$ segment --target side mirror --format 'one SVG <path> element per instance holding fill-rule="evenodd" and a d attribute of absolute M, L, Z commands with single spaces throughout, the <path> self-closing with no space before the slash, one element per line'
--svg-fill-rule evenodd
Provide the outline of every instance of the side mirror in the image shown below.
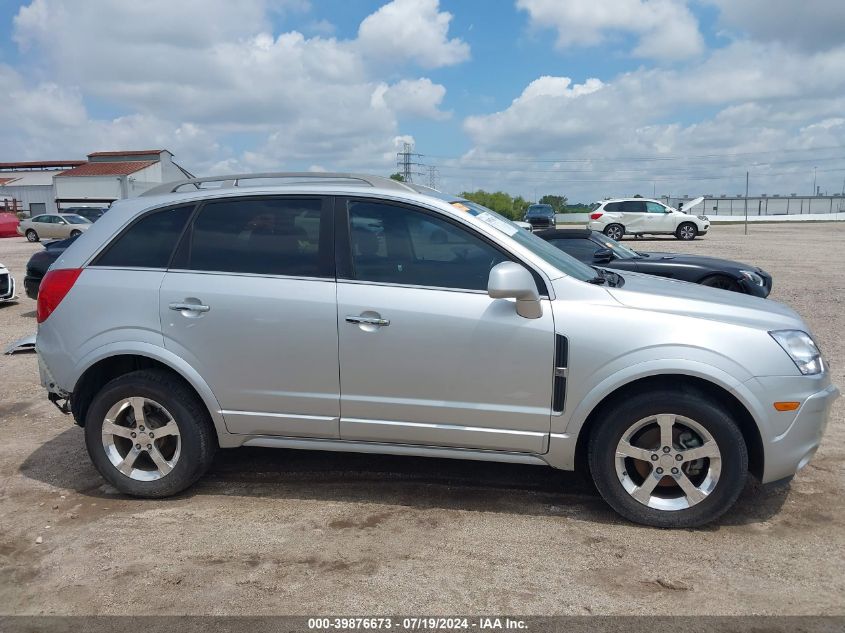
<path fill-rule="evenodd" d="M 613 260 L 614 256 L 613 252 L 609 249 L 605 248 L 599 248 L 594 254 L 593 258 L 594 262 L 599 263 L 607 263 Z"/>
<path fill-rule="evenodd" d="M 516 298 L 516 311 L 520 316 L 530 319 L 536 319 L 542 317 L 542 308 L 537 287 L 534 279 L 530 272 L 522 266 L 513 262 L 502 262 L 493 267 L 490 272 L 488 282 L 488 295 L 493 299 L 508 298 Z"/>

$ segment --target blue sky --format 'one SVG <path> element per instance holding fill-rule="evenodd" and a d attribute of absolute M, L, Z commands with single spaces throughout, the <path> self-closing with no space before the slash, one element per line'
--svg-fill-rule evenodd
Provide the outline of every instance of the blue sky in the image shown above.
<path fill-rule="evenodd" d="M 0 82 L 14 98 L 0 115 L 7 138 L 0 148 L 0 161 L 81 157 L 92 151 L 163 146 L 175 152 L 180 163 L 195 173 L 281 169 L 338 169 L 391 173 L 400 143 L 411 140 L 426 163 L 438 167 L 442 189 L 498 188 L 530 197 L 552 191 L 580 200 L 634 193 L 736 193 L 749 169 L 755 190 L 810 193 L 813 169 L 824 190 L 840 191 L 845 173 L 845 43 L 845 3 L 831 0 L 744 0 L 496 0 L 309 1 L 305 0 L 149 0 L 143 4 L 109 0 L 6 0 L 0 4 Z"/>

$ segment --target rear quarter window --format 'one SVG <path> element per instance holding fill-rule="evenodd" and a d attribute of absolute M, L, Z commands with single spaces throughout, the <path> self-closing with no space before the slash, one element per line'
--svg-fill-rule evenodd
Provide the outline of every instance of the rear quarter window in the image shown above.
<path fill-rule="evenodd" d="M 93 266 L 157 268 L 167 268 L 173 251 L 193 209 L 193 205 L 189 205 L 153 212 L 136 221 L 117 237 L 97 259 Z"/>

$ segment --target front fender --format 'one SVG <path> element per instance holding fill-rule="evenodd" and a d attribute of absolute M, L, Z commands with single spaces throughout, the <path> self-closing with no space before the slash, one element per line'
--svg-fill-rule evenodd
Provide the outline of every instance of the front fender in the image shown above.
<path fill-rule="evenodd" d="M 98 347 L 87 354 L 75 365 L 74 374 L 74 385 L 78 382 L 85 372 L 97 363 L 108 358 L 125 355 L 142 356 L 162 363 L 174 371 L 187 381 L 198 393 L 209 413 L 215 427 L 220 447 L 238 446 L 241 442 L 230 435 L 226 427 L 219 402 L 211 389 L 204 379 L 184 360 L 166 349 L 150 343 L 129 341 L 125 342 L 108 344 Z"/>
<path fill-rule="evenodd" d="M 743 382 L 720 368 L 704 362 L 680 358 L 665 358 L 639 362 L 615 371 L 597 383 L 594 387 L 575 403 L 571 413 L 566 421 L 561 419 L 562 429 L 551 434 L 549 448 L 546 460 L 553 467 L 569 470 L 575 469 L 575 450 L 579 436 L 589 415 L 608 396 L 625 386 L 642 378 L 679 375 L 699 378 L 722 388 L 734 395 L 750 413 L 761 432 L 767 423 L 767 419 L 764 408 Z"/>

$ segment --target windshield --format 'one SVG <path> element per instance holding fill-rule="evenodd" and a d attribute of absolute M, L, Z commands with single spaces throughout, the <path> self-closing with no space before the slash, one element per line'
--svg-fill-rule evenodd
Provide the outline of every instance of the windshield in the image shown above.
<path fill-rule="evenodd" d="M 568 275 L 582 281 L 586 281 L 596 278 L 595 270 L 570 256 L 534 234 L 522 228 L 503 216 L 475 202 L 461 200 L 460 203 L 469 209 L 469 213 L 506 234 L 512 239 L 555 268 Z"/>
<path fill-rule="evenodd" d="M 641 257 L 637 252 L 613 240 L 600 233 L 594 233 L 595 239 L 605 248 L 611 250 L 617 259 L 636 259 Z"/>
<path fill-rule="evenodd" d="M 552 207 L 547 205 L 531 205 L 527 211 L 527 215 L 531 216 L 540 215 L 549 215 L 553 213 Z"/>
<path fill-rule="evenodd" d="M 71 224 L 87 224 L 92 223 L 87 219 L 78 215 L 72 214 L 65 214 L 61 216 L 61 217 Z"/>

